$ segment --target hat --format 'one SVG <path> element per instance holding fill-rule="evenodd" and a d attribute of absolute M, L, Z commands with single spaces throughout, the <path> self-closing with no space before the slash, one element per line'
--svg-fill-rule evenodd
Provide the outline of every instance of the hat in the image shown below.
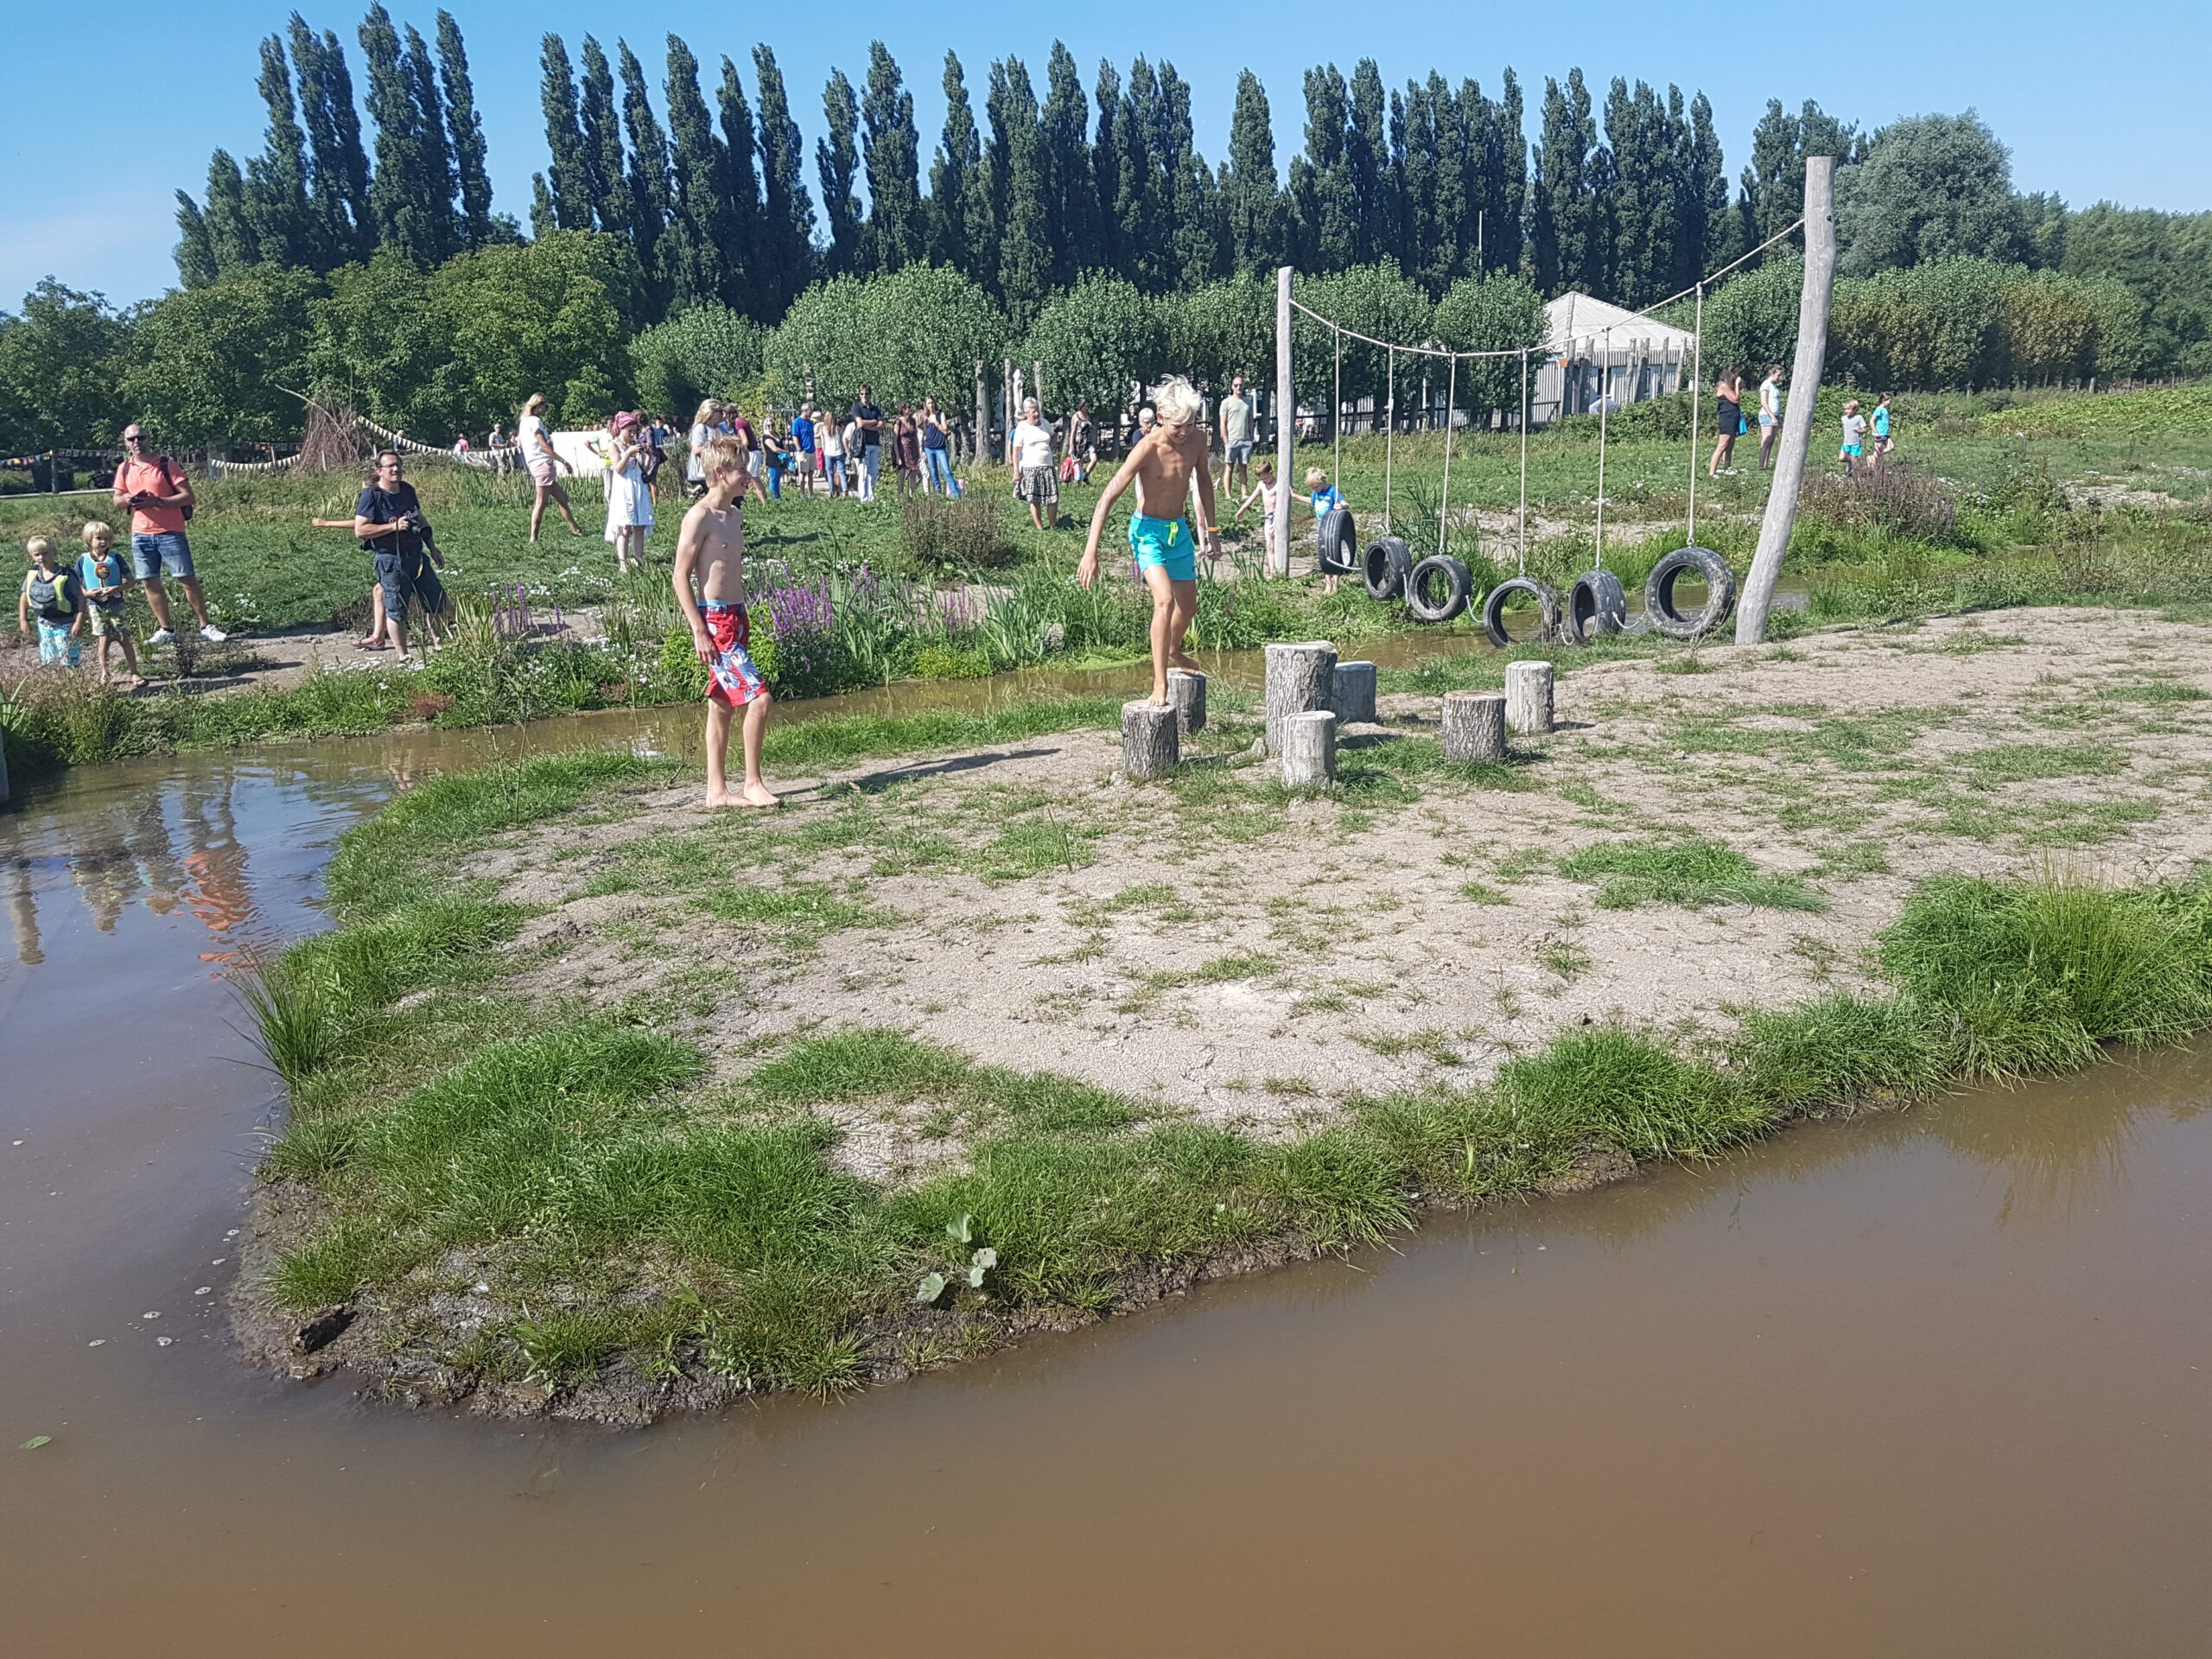
<path fill-rule="evenodd" d="M 640 416 L 633 411 L 620 411 L 610 422 L 610 429 L 618 432 L 640 424 Z"/>

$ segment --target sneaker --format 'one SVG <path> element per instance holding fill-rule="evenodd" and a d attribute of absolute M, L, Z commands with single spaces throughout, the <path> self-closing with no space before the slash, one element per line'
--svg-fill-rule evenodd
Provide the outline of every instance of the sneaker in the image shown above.
<path fill-rule="evenodd" d="M 168 627 L 160 627 L 149 637 L 146 643 L 150 645 L 163 645 L 172 644 L 175 637 L 173 631 Z"/>
<path fill-rule="evenodd" d="M 200 631 L 201 639 L 210 643 L 224 643 L 227 638 L 226 633 L 210 624 L 202 627 Z"/>

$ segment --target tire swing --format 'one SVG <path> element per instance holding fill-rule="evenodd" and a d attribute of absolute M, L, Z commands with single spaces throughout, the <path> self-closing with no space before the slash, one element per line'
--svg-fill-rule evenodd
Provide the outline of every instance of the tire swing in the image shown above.
<path fill-rule="evenodd" d="M 1470 568 L 1457 557 L 1446 555 L 1432 555 L 1415 565 L 1404 581 L 1404 594 L 1409 612 L 1416 620 L 1425 623 L 1446 623 L 1455 620 L 1467 609 L 1474 583 Z"/>
<path fill-rule="evenodd" d="M 1626 627 L 1626 600 L 1623 585 L 1615 575 L 1602 569 L 1595 569 L 1576 578 L 1567 594 L 1561 618 L 1562 642 L 1573 645 L 1586 645 L 1594 639 L 1623 632 Z"/>
<path fill-rule="evenodd" d="M 1519 643 L 1549 642 L 1558 638 L 1560 628 L 1559 595 L 1548 583 L 1522 575 L 1501 582 L 1491 590 L 1484 601 L 1482 613 L 1484 629 L 1491 645 L 1502 651 Z M 1517 596 L 1532 598 L 1539 607 L 1540 629 L 1518 642 L 1507 632 L 1503 617 L 1508 602 Z"/>
<path fill-rule="evenodd" d="M 1728 564 L 1716 553 L 1702 547 L 1688 546 L 1666 554 L 1653 568 L 1646 584 L 1644 597 L 1645 615 L 1651 630 L 1672 639 L 1692 639 L 1710 632 L 1725 622 L 1734 609 L 1737 595 L 1737 582 Z M 1687 575 L 1704 583 L 1708 593 L 1704 605 L 1686 614 L 1674 598 L 1676 584 Z"/>
<path fill-rule="evenodd" d="M 1316 567 L 1324 574 L 1338 575 L 1355 573 L 1357 569 L 1357 532 L 1351 510 L 1338 507 L 1324 513 L 1317 524 Z"/>
<path fill-rule="evenodd" d="M 1413 563 L 1406 542 L 1393 534 L 1378 537 L 1366 550 L 1362 569 L 1368 595 L 1380 602 L 1389 602 L 1406 594 Z M 1354 568 L 1348 558 L 1344 569 L 1348 571 Z M 1344 514 L 1349 522 L 1350 513 Z"/>

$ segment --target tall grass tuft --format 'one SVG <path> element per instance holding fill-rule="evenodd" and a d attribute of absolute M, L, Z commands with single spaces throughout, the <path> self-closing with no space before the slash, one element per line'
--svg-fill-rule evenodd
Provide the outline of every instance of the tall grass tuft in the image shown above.
<path fill-rule="evenodd" d="M 1763 873 L 1745 854 L 1702 837 L 1689 836 L 1669 840 L 1599 843 L 1560 861 L 1560 873 L 1574 880 L 1603 881 L 1596 903 L 1605 908 L 1628 908 L 1655 901 L 1696 907 L 1713 902 L 1733 902 L 1758 907 L 1815 912 L 1826 910 L 1826 901 L 1800 880 Z"/>

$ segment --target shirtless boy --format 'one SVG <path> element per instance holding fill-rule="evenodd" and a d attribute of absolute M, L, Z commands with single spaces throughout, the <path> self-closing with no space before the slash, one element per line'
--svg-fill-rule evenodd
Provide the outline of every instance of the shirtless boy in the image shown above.
<path fill-rule="evenodd" d="M 749 618 L 743 599 L 743 527 L 741 499 L 748 490 L 766 499 L 762 485 L 747 469 L 745 446 L 733 437 L 716 435 L 699 448 L 706 493 L 685 514 L 679 534 L 672 581 L 677 601 L 690 623 L 698 658 L 709 671 L 706 728 L 707 805 L 774 808 L 779 800 L 762 780 L 760 765 L 771 693 L 749 655 Z M 742 742 L 745 777 L 742 790 L 732 792 L 726 779 L 727 754 L 733 715 L 740 706 L 745 709 Z"/>
<path fill-rule="evenodd" d="M 1158 417 L 1098 496 L 1077 576 L 1086 589 L 1096 580 L 1100 537 L 1111 506 L 1134 480 L 1137 490 L 1136 508 L 1128 525 L 1132 551 L 1154 601 L 1150 631 L 1154 683 L 1150 701 L 1158 706 L 1168 703 L 1167 673 L 1170 664 L 1195 672 L 1199 666 L 1182 648 L 1197 609 L 1197 558 L 1201 534 L 1211 545 L 1216 510 L 1208 442 L 1198 424 L 1200 400 L 1194 388 L 1183 377 L 1169 377 L 1149 394 Z M 1184 512 L 1193 484 L 1199 496 L 1201 529 L 1195 533 Z"/>

